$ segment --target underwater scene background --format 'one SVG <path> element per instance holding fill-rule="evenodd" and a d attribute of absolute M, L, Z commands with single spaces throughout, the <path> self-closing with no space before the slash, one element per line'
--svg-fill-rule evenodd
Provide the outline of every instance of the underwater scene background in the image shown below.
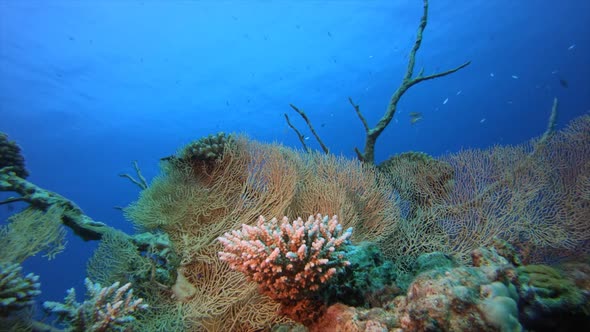
<path fill-rule="evenodd" d="M 213 177 L 236 167 L 193 160 L 189 143 L 217 132 L 227 133 L 232 159 L 252 162 L 242 170 L 247 174 L 268 168 L 280 176 L 323 169 L 341 174 L 332 180 L 346 184 L 346 176 L 362 178 L 362 191 L 383 193 L 381 187 L 375 189 L 364 177 L 380 178 L 376 170 L 363 168 L 354 149 L 365 146 L 365 130 L 353 106 L 357 105 L 371 128 L 381 119 L 407 70 L 423 10 L 424 1 L 18 1 L 0 0 L 0 130 L 21 147 L 31 183 L 75 202 L 88 217 L 129 234 L 139 230 L 169 233 L 177 249 L 187 227 L 174 228 L 165 213 L 148 204 L 186 184 L 186 165 L 181 167 L 173 160 L 188 161 L 197 186 L 216 186 Z M 590 110 L 590 9 L 589 1 L 429 1 L 428 18 L 412 77 L 434 75 L 471 62 L 454 73 L 415 84 L 403 94 L 391 121 L 376 142 L 374 163 L 386 168 L 389 157 L 419 150 L 430 170 L 447 167 L 432 163 L 430 155 L 454 166 L 480 159 L 473 155 L 460 160 L 448 156 L 466 149 L 525 144 L 518 152 L 511 152 L 512 162 L 533 157 L 551 164 L 551 158 L 574 159 L 578 164 L 567 164 L 579 178 L 571 181 L 572 188 L 586 178 L 582 194 L 568 187 L 568 195 L 590 195 L 589 154 L 576 159 L 576 154 L 589 152 L 587 115 Z M 36 317 L 42 317 L 43 301 L 61 301 L 72 286 L 78 291 L 78 301 L 83 301 L 88 264 L 101 241 L 84 241 L 66 226 L 65 250 L 49 260 L 41 253 L 22 260 L 22 274 L 34 273 L 40 277 L 41 292 L 35 299 Z M 248 207 L 269 200 L 255 195 L 242 200 L 252 226 L 262 211 L 267 219 L 283 217 L 266 213 L 297 212 L 308 215 L 287 215 L 292 219 L 321 213 L 330 216 L 338 211 L 311 211 L 311 206 L 325 207 L 311 196 L 294 196 L 292 203 L 257 209 Z M 396 204 L 394 213 L 380 201 L 378 212 L 399 214 L 401 218 L 418 220 L 425 207 L 403 193 L 395 179 L 380 179 L 395 186 L 389 198 Z M 588 201 L 571 200 L 586 210 L 579 213 L 577 246 L 582 253 L 589 248 Z M 554 132 L 561 133 L 557 141 L 547 143 L 554 151 L 539 155 L 556 97 L 559 102 Z M 355 246 L 362 240 L 384 241 L 389 228 L 370 228 L 363 236 L 355 223 L 351 240 Z M 7 227 L 10 218 L 29 205 L 19 201 L 0 205 L 0 225 Z M 304 121 L 290 104 L 304 111 L 332 155 L 343 158 L 321 157 L 322 150 Z M 151 186 L 144 190 L 120 175 L 135 174 L 134 160 Z M 200 325 L 198 315 L 186 315 L 187 330 L 217 330 L 215 323 Z M 307 157 L 296 134 L 285 121 L 285 113 L 302 134 L 303 142 L 318 153 Z M 357 216 L 377 208 L 353 203 L 350 214 Z M 213 239 L 241 226 L 243 220 L 235 216 L 230 228 L 218 230 Z M 453 245 L 459 264 L 467 264 L 468 251 Z M 490 330 L 519 330 L 516 323 L 490 326 Z M 296 311 L 288 313 L 310 327 L 313 320 Z M 523 172 L 532 178 L 542 173 L 553 179 L 555 175 L 533 168 Z M 494 170 L 509 166 L 494 164 L 480 173 L 498 177 Z M 349 241 L 344 230 L 332 234 L 343 243 Z M 2 191 L 0 202 L 16 196 L 13 191 Z M 261 181 L 260 191 L 271 192 L 268 178 Z M 588 308 L 588 287 L 584 299 L 570 300 Z M 233 326 L 224 330 L 248 331 L 259 328 Z M 228 206 L 224 218 L 242 210 Z M 193 272 L 193 285 L 207 272 Z M 375 272 L 384 280 L 404 279 Z M 305 177 L 319 191 L 327 189 Z M 577 148 L 568 149 L 575 135 Z M 192 266 L 184 260 L 177 269 Z M 294 299 L 275 298 L 278 304 Z M 493 208 L 506 208 L 500 201 Z M 177 292 L 178 302 L 187 303 Z M 518 247 L 518 236 L 510 243 Z"/>

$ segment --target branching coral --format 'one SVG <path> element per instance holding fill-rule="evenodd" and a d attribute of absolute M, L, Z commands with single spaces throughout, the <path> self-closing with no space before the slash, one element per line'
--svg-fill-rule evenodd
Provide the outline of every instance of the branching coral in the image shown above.
<path fill-rule="evenodd" d="M 31 273 L 23 277 L 21 273 L 22 268 L 20 264 L 4 264 L 0 263 L 0 316 L 5 316 L 16 311 L 29 307 L 34 303 L 34 298 L 41 293 L 38 281 L 39 277 Z"/>
<path fill-rule="evenodd" d="M 135 319 L 134 312 L 147 309 L 147 304 L 143 304 L 143 299 L 134 297 L 130 282 L 122 286 L 117 282 L 108 287 L 103 287 L 97 283 L 93 283 L 86 277 L 85 282 L 89 298 L 82 303 L 76 302 L 76 294 L 74 288 L 68 290 L 64 303 L 52 302 L 44 302 L 44 308 L 48 311 L 58 315 L 58 320 L 62 323 L 66 324 L 71 331 L 99 332 L 114 331 L 129 331 L 132 323 Z"/>
<path fill-rule="evenodd" d="M 344 231 L 336 216 L 330 219 L 319 214 L 314 217 L 310 216 L 305 223 L 300 217 L 290 222 L 285 216 L 280 222 L 275 218 L 269 221 L 260 216 L 256 226 L 243 225 L 242 230 L 224 234 L 219 240 L 224 246 L 224 251 L 219 253 L 220 259 L 228 262 L 232 268 L 240 271 L 259 284 L 263 292 L 272 298 L 281 301 L 299 300 L 307 297 L 315 292 L 346 265 L 350 264 L 346 259 L 345 246 L 349 244 L 349 239 L 352 234 L 352 228 Z"/>

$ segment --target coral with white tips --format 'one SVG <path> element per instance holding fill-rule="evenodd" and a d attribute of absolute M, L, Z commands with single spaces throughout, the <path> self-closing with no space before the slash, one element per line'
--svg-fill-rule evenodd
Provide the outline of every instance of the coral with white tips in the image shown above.
<path fill-rule="evenodd" d="M 256 226 L 242 225 L 242 230 L 235 230 L 230 233 L 226 233 L 218 239 L 224 246 L 224 251 L 219 252 L 219 257 L 230 264 L 233 269 L 240 271 L 259 284 L 263 292 L 278 301 L 285 301 L 303 299 L 317 290 L 344 267 L 350 264 L 346 259 L 345 246 L 350 244 L 349 238 L 352 234 L 352 227 L 344 231 L 336 216 L 330 218 L 319 215 L 309 217 L 305 223 L 300 217 L 290 222 L 286 216 L 280 222 L 275 218 L 269 221 L 260 216 Z"/>
<path fill-rule="evenodd" d="M 65 303 L 51 302 L 45 302 L 44 307 L 46 310 L 57 314 L 59 321 L 65 324 L 76 331 L 83 331 L 96 332 L 120 330 L 130 327 L 130 324 L 136 319 L 133 315 L 136 311 L 147 309 L 148 305 L 143 303 L 143 299 L 134 297 L 130 282 L 120 287 L 119 281 L 114 283 L 108 287 L 103 287 L 98 283 L 93 283 L 86 277 L 85 282 L 89 298 L 80 304 L 76 300 L 75 289 L 68 290 Z"/>

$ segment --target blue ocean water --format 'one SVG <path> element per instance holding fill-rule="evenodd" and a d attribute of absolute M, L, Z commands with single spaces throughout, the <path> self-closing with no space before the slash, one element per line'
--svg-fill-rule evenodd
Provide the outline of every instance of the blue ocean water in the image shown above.
<path fill-rule="evenodd" d="M 32 182 L 74 200 L 89 216 L 129 232 L 133 227 L 114 206 L 124 206 L 137 198 L 138 189 L 117 174 L 132 171 L 132 161 L 137 160 L 148 180 L 158 172 L 158 159 L 171 154 L 191 140 L 219 131 L 244 133 L 258 140 L 300 147 L 296 137 L 283 120 L 285 112 L 306 135 L 310 135 L 303 121 L 288 107 L 290 102 L 307 112 L 321 137 L 333 152 L 354 158 L 354 146 L 363 146 L 364 130 L 347 98 L 352 97 L 372 125 L 382 116 L 391 96 L 401 81 L 414 40 L 422 8 L 419 0 L 374 1 L 0 1 L 0 130 L 22 146 Z M 590 3 L 584 0 L 552 1 L 431 1 L 429 20 L 418 56 L 416 72 L 423 67 L 426 74 L 444 71 L 471 60 L 473 64 L 455 74 L 413 86 L 403 97 L 394 120 L 377 142 L 377 162 L 402 151 L 417 150 L 439 155 L 464 148 L 519 143 L 544 132 L 554 96 L 560 99 L 558 127 L 590 110 Z M 82 290 L 86 263 L 97 244 L 70 236 L 67 250 L 50 262 L 39 256 L 25 262 L 25 270 L 41 275 L 42 300 L 61 300 L 70 286 Z M 422 112 L 423 120 L 411 125 L 409 112 Z M 13 211 L 0 205 L 0 220 L 4 221 Z M 308 143 L 319 149 L 311 138 Z"/>

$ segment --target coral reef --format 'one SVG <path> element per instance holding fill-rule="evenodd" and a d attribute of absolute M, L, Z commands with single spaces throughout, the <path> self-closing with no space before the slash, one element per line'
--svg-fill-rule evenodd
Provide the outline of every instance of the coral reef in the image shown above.
<path fill-rule="evenodd" d="M 34 298 L 42 292 L 40 290 L 39 277 L 31 273 L 23 277 L 21 274 L 22 268 L 20 264 L 10 264 L 0 263 L 0 316 L 6 316 L 20 310 L 30 307 L 34 302 Z"/>
<path fill-rule="evenodd" d="M 399 326 L 405 331 L 519 331 L 520 327 L 516 307 L 517 301 L 514 267 L 505 259 L 497 254 L 493 248 L 483 248 L 473 254 L 474 258 L 484 255 L 487 259 L 473 259 L 482 265 L 450 267 L 439 267 L 419 273 L 410 285 L 406 296 L 396 298 L 392 303 L 393 309 L 399 320 Z"/>
<path fill-rule="evenodd" d="M 382 307 L 369 309 L 347 306 L 340 303 L 330 306 L 317 321 L 309 326 L 309 331 L 481 331 L 566 331 L 578 326 L 587 326 L 590 321 L 590 314 L 581 310 L 572 310 L 572 305 L 584 305 L 587 309 L 590 296 L 587 289 L 575 288 L 571 279 L 566 279 L 554 270 L 546 273 L 551 275 L 561 285 L 548 286 L 546 281 L 537 281 L 538 287 L 551 287 L 562 290 L 564 285 L 568 286 L 570 296 L 565 295 L 544 309 L 532 308 L 529 279 L 522 271 L 548 271 L 548 267 L 515 267 L 508 257 L 501 256 L 502 249 L 492 247 L 476 249 L 472 254 L 473 262 L 471 266 L 461 266 L 431 254 L 420 258 L 424 266 L 430 266 L 416 276 L 409 288 L 406 295 L 397 297 Z M 533 311 L 542 314 L 522 319 Z M 573 293 L 577 294 L 574 301 L 570 301 Z M 584 264 L 584 269 L 588 270 L 588 265 Z M 575 311 L 579 315 L 571 315 Z"/>
<path fill-rule="evenodd" d="M 134 315 L 136 311 L 144 310 L 148 308 L 147 304 L 143 304 L 143 299 L 134 297 L 130 282 L 122 286 L 117 282 L 107 287 L 102 287 L 100 284 L 91 282 L 87 277 L 85 281 L 88 298 L 82 303 L 76 302 L 76 294 L 73 288 L 68 291 L 64 303 L 53 302 L 49 301 L 44 303 L 44 308 L 49 312 L 56 314 L 59 322 L 65 325 L 69 331 L 92 332 L 121 331 L 131 331 L 133 322 L 135 321 Z"/>
<path fill-rule="evenodd" d="M 463 266 L 443 258 L 445 255 L 432 254 L 421 256 L 422 272 L 417 275 L 409 287 L 406 295 L 397 297 L 380 308 L 371 309 L 350 307 L 339 303 L 329 307 L 315 323 L 309 326 L 309 331 L 348 331 L 352 332 L 371 331 L 531 331 L 569 331 L 578 326 L 588 326 L 590 319 L 587 309 L 590 295 L 587 288 L 579 288 L 574 280 L 588 280 L 586 274 L 584 278 L 577 273 L 577 279 L 573 276 L 564 277 L 565 273 L 559 273 L 555 269 L 545 266 L 515 266 L 511 261 L 514 256 L 501 241 L 496 241 L 496 246 L 476 249 L 472 254 L 472 265 Z M 576 271 L 590 271 L 590 265 L 576 262 Z M 531 285 L 531 278 L 536 279 L 535 286 Z M 572 308 L 583 304 L 586 308 Z M 285 330 L 297 330 L 286 326 Z M 543 274 L 539 278 L 534 274 Z M 530 315 L 533 311 L 538 315 Z M 531 292 L 536 295 L 531 298 Z M 545 300 L 547 306 L 542 305 Z"/>
<path fill-rule="evenodd" d="M 20 147 L 13 141 L 8 140 L 8 136 L 4 133 L 0 132 L 0 169 L 7 167 L 11 167 L 11 171 L 21 178 L 26 178 L 29 174 L 25 167 L 25 161 L 22 155 Z"/>
<path fill-rule="evenodd" d="M 114 234 L 112 228 L 88 218 L 70 201 L 40 188 L 2 169 L 0 173 L 0 189 L 20 192 L 32 208 L 60 208 L 55 219 L 79 231 L 89 239 L 103 239 L 88 271 L 103 284 L 133 282 L 136 293 L 158 307 L 136 313 L 136 324 L 146 331 L 158 331 L 158 319 L 166 320 L 166 325 L 181 330 L 209 331 L 228 330 L 252 331 L 263 330 L 288 320 L 285 315 L 312 327 L 316 324 L 329 324 L 324 313 L 329 312 L 333 320 L 341 310 L 353 310 L 357 328 L 418 330 L 432 326 L 451 331 L 466 328 L 462 322 L 466 319 L 482 330 L 507 330 L 543 326 L 534 314 L 539 312 L 537 305 L 552 299 L 548 294 L 564 292 L 559 288 L 527 282 L 524 289 L 518 279 L 522 264 L 511 246 L 494 244 L 494 235 L 509 240 L 530 261 L 535 258 L 526 248 L 542 248 L 533 252 L 547 253 L 554 244 L 584 253 L 587 236 L 587 171 L 586 130 L 590 118 L 582 118 L 566 129 L 545 139 L 516 147 L 497 147 L 489 150 L 465 151 L 443 158 L 455 171 L 453 188 L 408 214 L 392 181 L 373 166 L 335 156 L 298 152 L 275 144 L 261 144 L 238 136 L 205 173 L 189 164 L 163 163 L 163 172 L 140 195 L 140 199 L 125 211 L 139 229 L 147 232 L 138 235 Z M 292 296 L 273 299 L 271 290 L 261 294 L 257 285 L 218 257 L 223 245 L 217 239 L 229 230 L 256 227 L 254 221 L 261 215 L 310 215 L 312 210 L 340 216 L 341 229 L 354 228 L 340 250 L 344 253 L 338 273 L 321 279 L 317 289 L 310 283 Z M 574 275 L 588 275 L 586 267 L 570 265 L 568 273 L 552 265 L 585 296 L 575 316 L 567 315 L 571 321 L 586 322 L 586 288 L 583 276 L 575 280 Z M 547 312 L 554 321 L 566 326 L 559 314 L 567 311 L 569 300 L 560 302 Z M 273 248 L 260 257 L 257 251 L 251 258 L 262 264 L 274 252 Z M 281 256 L 285 261 L 297 257 L 301 243 L 288 255 Z M 494 250 L 474 250 L 478 244 L 494 245 Z M 340 301 L 339 311 L 328 309 Z M 330 266 L 320 272 L 327 276 Z M 416 164 L 429 159 L 416 158 Z M 575 169 L 567 171 L 568 165 L 576 165 Z"/>
<path fill-rule="evenodd" d="M 142 233 L 129 236 L 87 216 L 74 202 L 25 180 L 28 173 L 19 147 L 0 132 L 0 191 L 19 194 L 0 203 L 27 202 L 28 208 L 12 217 L 0 230 L 0 324 L 9 321 L 18 329 L 85 331 L 237 331 L 242 332 L 275 330 L 350 331 L 473 331 L 572 330 L 574 325 L 590 326 L 590 267 L 584 254 L 590 254 L 590 116 L 580 117 L 560 132 L 554 133 L 557 105 L 555 100 L 547 130 L 541 137 L 521 145 L 465 150 L 436 159 L 420 153 L 403 153 L 375 168 L 375 143 L 396 114 L 399 101 L 411 87 L 425 81 L 453 74 L 471 63 L 428 75 L 414 69 L 428 19 L 429 0 L 423 0 L 422 15 L 401 83 L 393 93 L 384 114 L 372 128 L 358 105 L 348 98 L 365 130 L 364 150 L 356 149 L 357 161 L 331 155 L 304 112 L 291 104 L 291 108 L 301 115 L 326 155 L 310 151 L 303 136 L 284 115 L 289 126 L 295 131 L 306 153 L 274 144 L 257 143 L 246 138 L 220 133 L 196 140 L 162 163 L 162 173 L 149 184 L 134 163 L 136 175 L 120 174 L 142 189 L 139 199 L 124 211 Z M 58 317 L 56 328 L 34 320 L 28 313 L 39 288 L 36 275 L 21 276 L 20 262 L 41 251 L 51 258 L 65 247 L 63 224 L 84 240 L 102 240 L 87 268 L 95 283 L 85 280 L 89 298 L 78 304 L 74 288 L 68 291 L 64 303 L 45 302 L 45 309 Z M 306 216 L 319 212 L 337 217 L 312 216 L 307 220 L 266 220 L 260 216 Z M 552 261 L 562 262 L 565 256 L 574 260 L 563 264 L 547 265 Z"/>
<path fill-rule="evenodd" d="M 215 161 L 204 175 L 203 170 L 188 163 L 180 164 L 173 161 L 162 163 L 162 173 L 152 181 L 148 189 L 141 192 L 139 200 L 125 210 L 127 216 L 142 231 L 168 234 L 171 242 L 180 259 L 179 267 L 186 282 L 197 289 L 195 295 L 175 297 L 185 312 L 185 328 L 198 330 L 227 329 L 238 324 L 245 330 L 262 330 L 287 319 L 277 314 L 279 304 L 265 295 L 261 295 L 256 284 L 248 282 L 242 273 L 231 270 L 226 262 L 219 260 L 218 253 L 223 247 L 216 239 L 232 229 L 240 229 L 242 224 L 253 226 L 260 215 L 282 216 L 287 215 L 309 216 L 319 211 L 329 215 L 338 215 L 343 228 L 355 228 L 350 241 L 374 241 L 385 235 L 400 214 L 391 198 L 387 179 L 383 179 L 374 167 L 341 157 L 312 153 L 304 154 L 277 144 L 262 144 L 237 135 L 220 160 Z M 170 300 L 172 290 L 162 290 L 161 296 L 152 300 L 159 303 Z"/>
<path fill-rule="evenodd" d="M 480 150 L 465 150 L 436 160 L 421 154 L 402 154 L 394 164 L 396 176 L 387 176 L 372 165 L 327 154 L 303 153 L 275 144 L 261 144 L 239 136 L 212 155 L 191 156 L 199 150 L 186 150 L 187 156 L 162 163 L 162 173 L 148 186 L 147 181 L 136 180 L 142 189 L 140 199 L 124 211 L 142 233 L 130 236 L 86 216 L 72 201 L 39 187 L 16 175 L 11 166 L 0 168 L 0 190 L 18 193 L 29 208 L 14 217 L 0 233 L 5 248 L 0 250 L 0 261 L 19 262 L 42 250 L 52 256 L 63 248 L 60 236 L 41 236 L 36 246 L 19 240 L 17 234 L 32 234 L 69 227 L 84 240 L 103 240 L 87 270 L 101 283 L 112 286 L 104 288 L 87 281 L 91 299 L 77 304 L 74 291 L 69 291 L 64 305 L 49 301 L 45 308 L 56 313 L 66 329 L 114 329 L 128 330 L 132 324 L 143 331 L 174 330 L 203 331 L 261 331 L 294 319 L 314 330 L 393 331 L 473 331 L 566 330 L 575 324 L 589 325 L 590 266 L 582 259 L 590 250 L 590 175 L 590 116 L 576 119 L 565 129 L 554 134 L 551 123 L 546 135 L 525 144 Z M 317 211 L 341 217 L 341 221 L 317 216 L 305 222 L 256 219 L 260 216 L 309 215 Z M 147 308 L 127 290 L 131 281 L 137 294 L 155 307 Z M 568 257 L 573 261 L 562 265 L 542 265 Z M 24 219 L 30 231 L 12 232 Z M 33 321 L 30 325 L 40 330 L 42 323 Z"/>

